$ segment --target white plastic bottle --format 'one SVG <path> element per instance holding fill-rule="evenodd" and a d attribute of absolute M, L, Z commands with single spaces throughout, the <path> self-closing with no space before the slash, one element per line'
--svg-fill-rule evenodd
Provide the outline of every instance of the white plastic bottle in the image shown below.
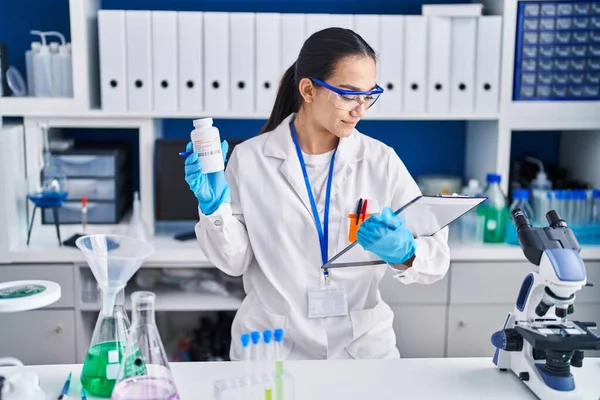
<path fill-rule="evenodd" d="M 212 173 L 224 170 L 224 163 L 221 145 L 219 130 L 213 126 L 213 118 L 203 118 L 192 121 L 195 128 L 191 133 L 191 140 L 193 144 L 193 151 L 199 154 L 199 160 L 202 166 L 202 173 Z"/>
<path fill-rule="evenodd" d="M 25 55 L 26 65 L 26 75 L 28 91 L 28 96 L 35 96 L 34 74 L 33 65 L 33 55 L 39 53 L 41 42 L 33 41 L 30 50 L 26 51 Z"/>
<path fill-rule="evenodd" d="M 54 97 L 72 97 L 72 66 L 70 50 L 70 46 L 66 42 L 64 35 L 59 32 L 50 31 L 44 33 L 48 36 L 56 36 L 61 40 L 60 45 L 57 43 L 51 43 L 50 46 L 52 57 L 52 71 L 53 93 Z"/>
<path fill-rule="evenodd" d="M 36 97 L 50 97 L 53 95 L 52 74 L 52 57 L 49 46 L 46 43 L 46 36 L 45 32 L 31 31 L 41 35 L 42 39 L 42 43 L 38 52 L 33 54 L 33 78 Z"/>

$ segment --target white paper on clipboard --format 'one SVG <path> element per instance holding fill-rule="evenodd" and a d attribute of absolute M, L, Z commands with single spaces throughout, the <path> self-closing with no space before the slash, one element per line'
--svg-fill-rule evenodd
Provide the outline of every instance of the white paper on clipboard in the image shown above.
<path fill-rule="evenodd" d="M 412 232 L 414 237 L 431 236 L 474 208 L 487 199 L 486 197 L 474 197 L 451 195 L 441 195 L 433 196 L 423 195 L 416 198 L 395 212 L 402 218 L 407 228 Z M 364 256 L 365 252 L 355 241 L 331 258 L 322 268 L 341 268 L 385 264 L 384 261 L 373 255 L 367 261 Z M 362 253 L 362 257 L 357 257 L 357 253 Z"/>

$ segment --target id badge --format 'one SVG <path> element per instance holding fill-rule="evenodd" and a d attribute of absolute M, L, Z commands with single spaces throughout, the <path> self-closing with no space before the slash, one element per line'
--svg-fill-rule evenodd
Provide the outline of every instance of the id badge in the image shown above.
<path fill-rule="evenodd" d="M 343 282 L 334 282 L 330 281 L 329 283 L 319 282 L 315 282 L 308 285 L 308 318 L 319 318 L 337 316 L 344 316 L 348 315 L 347 293 Z"/>

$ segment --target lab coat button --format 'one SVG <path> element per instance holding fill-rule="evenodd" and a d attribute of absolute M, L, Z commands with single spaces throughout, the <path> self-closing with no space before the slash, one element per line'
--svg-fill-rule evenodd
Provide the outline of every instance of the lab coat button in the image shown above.
<path fill-rule="evenodd" d="M 222 220 L 220 219 L 216 220 L 214 222 L 215 227 L 216 226 L 221 226 L 222 224 Z"/>

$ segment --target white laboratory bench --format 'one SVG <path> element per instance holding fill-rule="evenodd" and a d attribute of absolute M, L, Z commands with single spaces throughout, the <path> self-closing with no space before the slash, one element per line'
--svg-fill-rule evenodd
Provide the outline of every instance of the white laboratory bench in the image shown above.
<path fill-rule="evenodd" d="M 494 353 L 489 337 L 502 326 L 508 312 L 513 311 L 515 300 L 523 278 L 536 267 L 528 262 L 518 246 L 498 245 L 459 246 L 451 244 L 451 265 L 446 278 L 431 285 L 404 285 L 387 275 L 380 285 L 382 298 L 393 310 L 397 345 L 403 358 L 488 357 Z M 19 358 L 27 364 L 69 364 L 81 362 L 87 351 L 99 304 L 84 302 L 85 275 L 89 270 L 81 252 L 75 248 L 58 246 L 53 227 L 44 226 L 34 228 L 30 246 L 26 246 L 23 240 L 13 244 L 0 262 L 0 281 L 27 279 L 46 279 L 60 283 L 62 290 L 62 299 L 49 307 L 31 312 L 0 315 L 0 326 L 14 326 L 11 331 L 2 333 L 3 339 L 0 343 L 0 354 Z M 197 321 L 196 315 L 210 311 L 236 311 L 241 303 L 240 298 L 156 288 L 157 298 L 157 313 L 167 321 L 157 321 L 165 341 L 180 328 L 177 322 Z M 155 252 L 142 268 L 214 268 L 204 255 L 195 240 L 180 242 L 169 236 L 159 235 L 148 240 L 155 246 Z M 595 283 L 595 287 L 586 287 L 578 295 L 572 320 L 600 322 L 600 246 L 584 246 L 582 252 L 587 268 L 589 282 Z M 80 226 L 61 226 L 63 240 L 80 230 Z M 21 331 L 31 331 L 33 345 L 25 346 Z M 88 226 L 90 233 L 119 231 L 106 230 L 101 226 Z M 136 290 L 135 285 L 129 284 L 127 291 Z"/>
<path fill-rule="evenodd" d="M 295 400 L 319 400 L 344 399 L 348 400 L 379 399 L 383 400 L 410 399 L 480 400 L 484 399 L 513 400 L 538 398 L 511 372 L 500 372 L 493 364 L 491 358 L 469 358 L 455 359 L 438 359 L 358 360 L 312 361 L 290 361 L 285 363 L 285 370 L 293 375 L 295 386 Z M 215 380 L 233 378 L 243 374 L 243 364 L 236 362 L 216 363 L 172 363 L 171 367 L 181 400 L 213 399 L 213 384 Z M 70 370 L 73 374 L 72 382 L 69 393 L 69 398 L 79 398 L 80 388 L 79 377 L 82 365 L 46 365 L 24 367 L 39 374 L 41 386 L 49 398 L 57 397 Z M 586 400 L 597 400 L 600 396 L 600 358 L 584 359 L 583 369 L 571 368 L 581 392 L 579 396 L 562 398 Z M 0 368 L 0 375 L 8 376 L 18 368 Z"/>

